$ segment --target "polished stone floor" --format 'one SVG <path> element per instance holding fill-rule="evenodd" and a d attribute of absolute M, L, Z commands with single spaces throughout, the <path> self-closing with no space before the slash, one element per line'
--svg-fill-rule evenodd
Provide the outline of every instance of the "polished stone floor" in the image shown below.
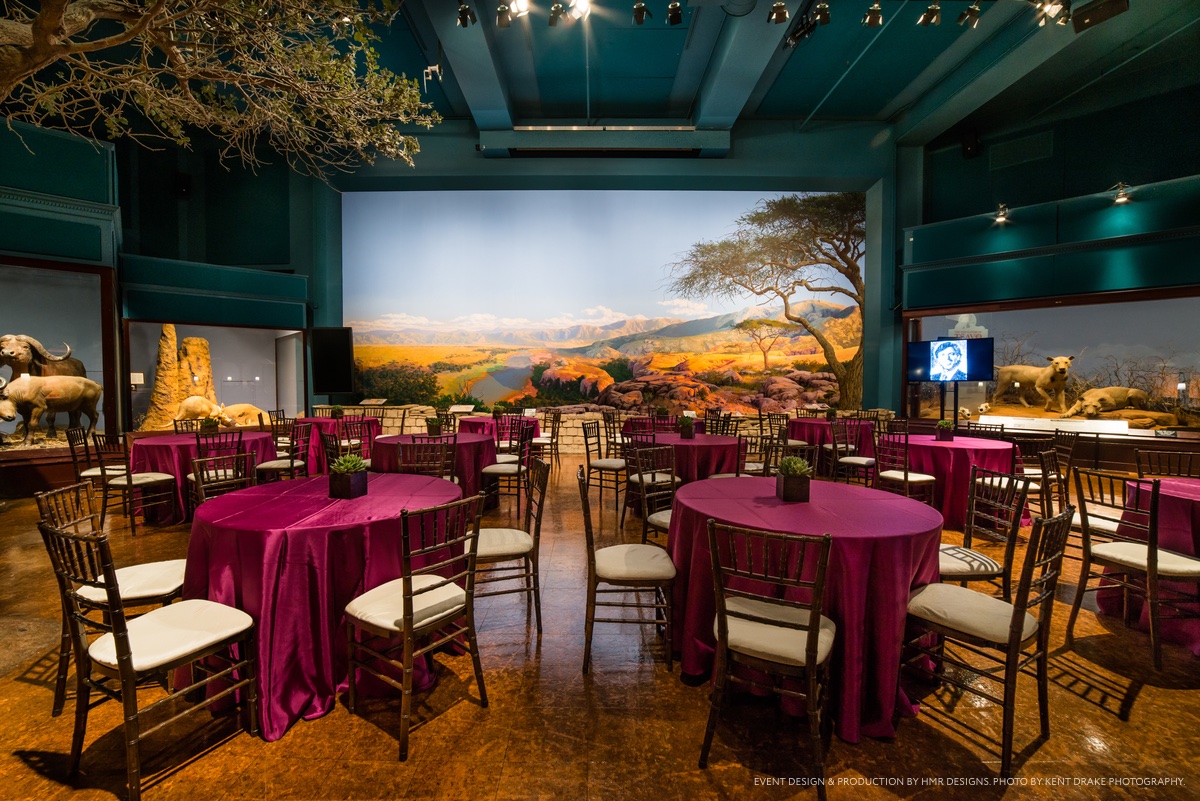
<path fill-rule="evenodd" d="M 477 621 L 490 707 L 479 707 L 469 657 L 438 654 L 438 687 L 419 698 L 408 763 L 396 762 L 397 703 L 369 702 L 362 716 L 351 716 L 343 703 L 322 719 L 299 722 L 280 740 L 269 744 L 237 730 L 234 719 L 206 717 L 162 731 L 144 747 L 147 801 L 283 798 L 311 799 L 404 798 L 485 799 L 811 799 L 804 731 L 773 704 L 741 696 L 727 706 L 706 771 L 695 766 L 708 710 L 708 685 L 688 686 L 666 668 L 652 628 L 597 624 L 592 673 L 581 675 L 585 558 L 575 474 L 578 458 L 567 456 L 553 474 L 542 540 L 544 634 L 535 637 L 520 596 L 483 599 Z M 1015 778 L 1007 787 L 997 782 L 1000 711 L 985 702 L 925 686 L 921 715 L 900 721 L 897 738 L 850 744 L 834 739 L 825 767 L 830 799 L 922 798 L 1193 799 L 1200 796 L 1200 661 L 1180 646 L 1166 645 L 1163 672 L 1153 672 L 1145 633 L 1125 630 L 1120 620 L 1082 612 L 1074 652 L 1062 648 L 1067 606 L 1059 605 L 1054 618 L 1050 697 L 1052 736 L 1039 743 L 1034 680 L 1022 678 L 1015 739 Z M 30 500 L 0 503 L 0 799 L 123 798 L 125 779 L 120 710 L 109 702 L 92 711 L 80 776 L 66 777 L 73 698 L 61 717 L 49 716 L 60 609 Z M 185 556 L 188 527 L 140 529 L 134 540 L 120 517 L 109 521 L 117 564 Z M 612 542 L 617 527 L 610 502 L 598 521 Z M 1070 598 L 1078 563 L 1070 563 L 1060 597 Z M 507 519 L 508 501 L 484 521 L 495 526 Z M 1148 788 L 1130 782 L 1167 781 Z"/>

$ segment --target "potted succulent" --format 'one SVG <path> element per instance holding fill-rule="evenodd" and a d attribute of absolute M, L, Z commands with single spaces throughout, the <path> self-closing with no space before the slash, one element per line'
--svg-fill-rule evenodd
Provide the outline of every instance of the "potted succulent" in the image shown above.
<path fill-rule="evenodd" d="M 438 417 L 426 417 L 425 420 L 427 434 L 432 435 L 441 435 L 442 431 L 442 420 Z"/>
<path fill-rule="evenodd" d="M 669 410 L 666 406 L 662 405 L 656 405 L 653 409 L 653 417 L 669 417 Z"/>
<path fill-rule="evenodd" d="M 679 432 L 682 439 L 694 439 L 696 431 L 695 426 L 695 418 L 688 416 L 683 416 L 678 419 L 677 423 Z"/>
<path fill-rule="evenodd" d="M 330 417 L 333 419 L 339 419 L 343 418 L 344 414 L 344 408 L 340 405 L 332 405 L 330 408 Z"/>
<path fill-rule="evenodd" d="M 936 422 L 935 435 L 936 441 L 942 441 L 946 442 L 953 441 L 954 437 L 954 421 L 947 419 L 943 419 Z"/>
<path fill-rule="evenodd" d="M 825 416 L 826 420 L 831 422 L 837 419 L 837 410 L 833 407 L 828 407 L 825 412 Z"/>
<path fill-rule="evenodd" d="M 215 417 L 209 417 L 201 418 L 200 427 L 204 432 L 212 432 L 220 427 L 220 421 Z"/>
<path fill-rule="evenodd" d="M 330 498 L 350 499 L 365 495 L 367 491 L 368 479 L 366 462 L 358 454 L 348 454 L 340 457 L 329 465 L 330 472 L 329 481 L 329 494 Z"/>
<path fill-rule="evenodd" d="M 776 494 L 779 499 L 786 502 L 808 502 L 810 495 L 810 485 L 814 471 L 812 465 L 805 459 L 795 456 L 787 456 L 780 460 L 776 477 Z"/>

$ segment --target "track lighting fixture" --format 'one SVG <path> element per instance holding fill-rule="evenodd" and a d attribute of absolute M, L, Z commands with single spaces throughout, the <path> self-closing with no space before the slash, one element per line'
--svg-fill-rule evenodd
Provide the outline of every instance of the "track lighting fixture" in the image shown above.
<path fill-rule="evenodd" d="M 814 13 L 816 22 L 822 25 L 827 25 L 830 21 L 829 5 L 825 2 L 821 2 L 816 5 Z"/>
<path fill-rule="evenodd" d="M 789 17 L 789 13 L 786 6 L 786 3 L 781 0 L 775 0 L 771 8 L 768 13 L 768 23 L 782 24 L 788 21 Z"/>
<path fill-rule="evenodd" d="M 645 4 L 639 0 L 633 5 L 633 20 L 636 25 L 642 25 L 647 17 L 654 18 Z"/>
<path fill-rule="evenodd" d="M 1128 189 L 1131 187 L 1123 182 L 1119 182 L 1107 191 L 1115 191 L 1114 202 L 1116 204 L 1126 204 L 1130 199 Z"/>
<path fill-rule="evenodd" d="M 939 26 L 941 21 L 941 10 L 939 2 L 932 2 L 927 9 L 920 17 L 917 24 L 924 27 L 928 27 L 930 25 Z"/>
<path fill-rule="evenodd" d="M 551 7 L 549 19 L 549 26 L 554 27 L 558 25 L 559 19 L 566 16 L 566 9 L 562 4 L 556 2 Z M 569 22 L 569 17 L 566 18 Z"/>
<path fill-rule="evenodd" d="M 959 15 L 957 22 L 960 26 L 965 25 L 973 30 L 979 23 L 980 8 L 977 0 Z"/>
<path fill-rule="evenodd" d="M 668 7 L 668 14 L 667 21 L 669 25 L 674 26 L 681 24 L 682 20 L 682 10 L 680 2 L 678 0 L 674 0 Z"/>
<path fill-rule="evenodd" d="M 882 10 L 878 0 L 875 0 L 873 4 L 864 15 L 862 22 L 865 27 L 873 28 L 882 26 L 883 22 Z"/>
<path fill-rule="evenodd" d="M 810 14 L 803 17 L 792 32 L 784 39 L 784 49 L 796 47 L 802 40 L 808 38 L 813 35 L 819 24 L 816 18 Z"/>
<path fill-rule="evenodd" d="M 461 3 L 458 9 L 458 16 L 457 25 L 464 28 L 477 23 L 477 18 L 475 13 L 467 4 Z"/>
<path fill-rule="evenodd" d="M 995 221 L 999 223 L 1007 222 L 1008 217 L 1008 207 L 1003 203 L 999 203 L 995 217 Z"/>
<path fill-rule="evenodd" d="M 572 19 L 577 20 L 586 19 L 590 14 L 590 0 L 572 0 L 569 8 L 569 12 Z"/>
<path fill-rule="evenodd" d="M 502 3 L 498 6 L 497 13 L 497 27 L 502 28 L 506 28 L 510 27 L 511 21 L 511 13 L 508 5 Z"/>
<path fill-rule="evenodd" d="M 510 15 L 514 19 L 527 16 L 530 10 L 530 5 L 529 0 L 507 0 L 510 11 Z"/>

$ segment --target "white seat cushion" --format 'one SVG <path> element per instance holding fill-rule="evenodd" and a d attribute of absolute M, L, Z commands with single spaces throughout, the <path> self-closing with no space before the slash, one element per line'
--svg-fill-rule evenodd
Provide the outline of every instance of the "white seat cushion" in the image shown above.
<path fill-rule="evenodd" d="M 1116 521 L 1111 519 L 1093 516 L 1088 517 L 1089 526 L 1093 533 L 1106 534 L 1104 533 L 1113 534 L 1117 532 L 1119 525 Z M 1081 513 L 1077 511 L 1073 514 L 1072 521 L 1072 526 L 1081 529 L 1083 524 Z"/>
<path fill-rule="evenodd" d="M 664 530 L 669 530 L 671 519 L 671 510 L 667 509 L 651 514 L 646 518 L 646 522 L 652 527 Z"/>
<path fill-rule="evenodd" d="M 900 470 L 885 470 L 878 473 L 878 477 L 883 480 L 900 482 L 904 482 L 904 471 Z M 931 475 L 918 473 L 909 471 L 908 478 L 909 483 L 929 483 L 936 482 L 936 478 Z"/>
<path fill-rule="evenodd" d="M 1148 568 L 1149 548 L 1143 544 L 1119 541 L 1093 545 L 1091 551 L 1092 557 L 1133 568 L 1145 573 Z M 1200 559 L 1195 558 L 1169 551 L 1158 549 L 1158 572 L 1160 576 L 1183 577 L 1200 577 Z"/>
<path fill-rule="evenodd" d="M 94 478 L 109 475 L 117 476 L 125 471 L 122 467 L 114 466 L 102 466 L 89 468 L 85 469 L 80 472 L 80 478 Z"/>
<path fill-rule="evenodd" d="M 956 630 L 991 642 L 1006 643 L 1009 637 L 1009 630 L 1014 610 L 1012 605 L 1000 599 L 966 588 L 951 584 L 931 584 L 916 590 L 909 598 L 908 615 Z M 1022 642 L 1038 631 L 1038 621 L 1026 611 L 1022 625 Z"/>
<path fill-rule="evenodd" d="M 239 609 L 210 601 L 193 599 L 187 600 L 161 607 L 129 620 L 127 624 L 133 667 L 136 671 L 146 671 L 175 661 L 249 629 L 253 624 L 252 617 Z M 110 668 L 118 666 L 114 636 L 108 633 L 95 640 L 88 649 L 92 659 Z"/>
<path fill-rule="evenodd" d="M 647 476 L 649 483 L 654 484 L 665 484 L 673 477 L 669 473 L 663 472 L 656 472 Z M 643 483 L 643 476 L 639 473 L 633 473 L 628 476 L 629 481 L 640 484 Z M 673 479 L 677 485 L 681 480 L 678 476 L 674 476 Z"/>
<path fill-rule="evenodd" d="M 234 470 L 227 468 L 222 468 L 210 472 L 210 478 L 220 480 L 232 479 L 234 476 Z M 191 473 L 186 476 L 187 480 L 194 482 L 196 481 L 195 474 Z"/>
<path fill-rule="evenodd" d="M 179 590 L 183 584 L 186 561 L 181 559 L 139 564 L 118 569 L 115 573 L 120 596 L 127 604 L 143 598 L 152 598 L 162 596 Z M 79 588 L 77 594 L 81 597 L 94 602 L 104 602 L 108 596 L 102 588 L 84 586 Z"/>
<path fill-rule="evenodd" d="M 786 439 L 786 446 L 795 448 L 807 446 L 807 442 L 802 440 L 794 439 Z"/>
<path fill-rule="evenodd" d="M 514 464 L 519 463 L 520 457 L 515 454 L 497 454 L 497 464 Z"/>
<path fill-rule="evenodd" d="M 835 449 L 835 443 L 824 443 L 822 446 L 823 448 L 831 451 Z M 856 452 L 858 447 L 853 445 L 849 445 L 842 449 L 843 450 L 849 452 Z"/>
<path fill-rule="evenodd" d="M 533 539 L 530 534 L 520 529 L 504 528 L 482 528 L 479 533 L 477 548 L 477 558 L 481 560 L 494 560 L 506 557 L 518 558 L 531 552 L 533 548 Z"/>
<path fill-rule="evenodd" d="M 517 463 L 511 463 L 499 464 L 499 463 L 484 467 L 480 472 L 485 475 L 508 476 L 515 476 L 525 471 L 524 467 Z"/>
<path fill-rule="evenodd" d="M 457 584 L 449 583 L 431 590 L 426 589 L 446 580 L 440 576 L 419 575 L 412 578 L 413 596 L 413 623 L 416 628 L 455 617 L 465 608 L 466 594 Z M 355 598 L 346 608 L 346 616 L 379 629 L 400 632 L 403 625 L 403 579 L 397 579 L 379 586 Z"/>
<path fill-rule="evenodd" d="M 110 479 L 107 483 L 114 486 L 126 486 L 131 483 L 135 486 L 167 481 L 171 482 L 175 482 L 175 476 L 170 474 L 153 472 L 146 472 L 142 473 L 134 473 L 130 479 L 123 475 Z M 189 473 L 189 478 L 194 479 L 194 475 Z"/>
<path fill-rule="evenodd" d="M 972 576 L 991 576 L 1003 571 L 1001 564 L 990 558 L 976 551 L 960 546 L 942 544 L 939 551 L 939 571 L 944 580 L 955 577 L 968 578 Z"/>
<path fill-rule="evenodd" d="M 1006 487 L 1009 481 L 1008 477 L 1004 476 L 988 476 L 976 479 L 976 483 L 991 486 Z M 1041 491 L 1041 486 L 1036 482 L 1029 483 L 1029 493 L 1037 493 Z"/>
<path fill-rule="evenodd" d="M 731 650 L 751 656 L 789 665 L 805 665 L 807 633 L 799 630 L 736 617 L 731 614 L 727 616 L 728 645 Z M 806 623 L 810 617 L 809 611 L 766 601 L 732 596 L 726 600 L 727 612 L 747 614 L 792 623 Z M 822 615 L 819 624 L 816 664 L 821 664 L 829 657 L 836 634 L 836 623 Z M 714 619 L 714 637 L 717 632 L 717 624 Z"/>
<path fill-rule="evenodd" d="M 738 477 L 738 473 L 719 473 L 708 476 L 709 479 L 727 478 L 731 478 Z"/>
<path fill-rule="evenodd" d="M 675 577 L 677 571 L 665 549 L 653 545 L 635 544 L 625 544 L 602 548 L 596 551 L 595 556 L 597 578 L 610 582 L 617 582 L 635 580 L 669 580 Z"/>
<path fill-rule="evenodd" d="M 287 458 L 282 458 L 263 462 L 257 466 L 257 470 L 264 471 L 289 470 L 295 465 L 302 465 L 304 462 L 298 459 L 294 461 Z"/>
<path fill-rule="evenodd" d="M 843 456 L 838 459 L 839 464 L 858 467 L 870 467 L 875 465 L 875 459 L 870 457 L 848 456 Z"/>
<path fill-rule="evenodd" d="M 532 439 L 531 442 L 534 445 L 548 445 L 553 444 L 552 438 L 545 436 L 540 436 Z"/>
<path fill-rule="evenodd" d="M 593 459 L 588 464 L 589 469 L 593 469 L 609 471 L 618 471 L 626 469 L 626 460 L 617 458 L 608 458 L 604 459 Z"/>

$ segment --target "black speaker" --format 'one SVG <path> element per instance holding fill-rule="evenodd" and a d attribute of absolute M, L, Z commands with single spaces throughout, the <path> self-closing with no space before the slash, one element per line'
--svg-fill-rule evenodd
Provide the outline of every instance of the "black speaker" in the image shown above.
<path fill-rule="evenodd" d="M 980 154 L 980 144 L 978 132 L 974 131 L 967 131 L 962 134 L 961 139 L 962 156 L 966 159 L 976 158 Z"/>
<path fill-rule="evenodd" d="M 1089 28 L 1099 24 L 1129 10 L 1129 0 L 1095 0 L 1072 12 L 1072 21 L 1074 29 L 1077 34 Z"/>
<path fill-rule="evenodd" d="M 353 392 L 353 350 L 352 329 L 347 327 L 311 328 L 309 338 L 311 352 L 313 392 L 317 394 L 336 394 Z"/>

